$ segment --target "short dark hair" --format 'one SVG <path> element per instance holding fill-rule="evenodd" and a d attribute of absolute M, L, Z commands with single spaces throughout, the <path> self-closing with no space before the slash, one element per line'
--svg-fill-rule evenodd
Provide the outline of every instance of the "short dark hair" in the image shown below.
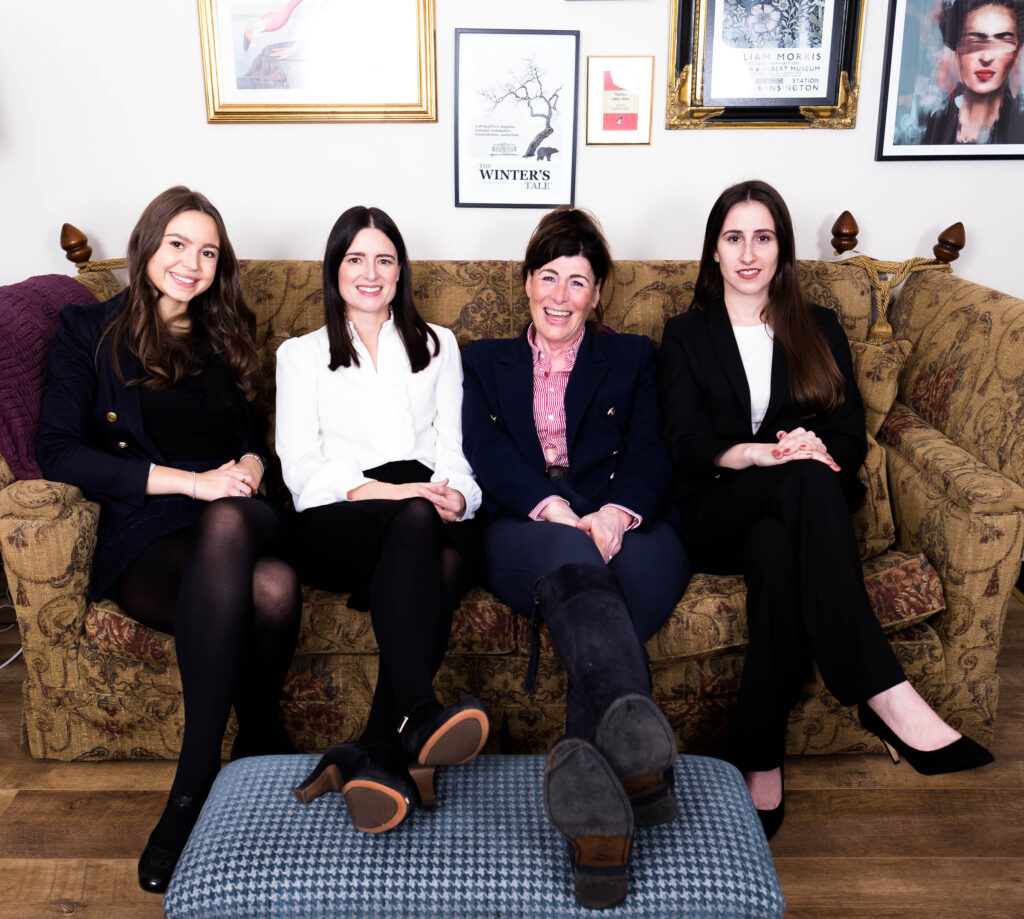
<path fill-rule="evenodd" d="M 558 258 L 580 256 L 588 260 L 596 282 L 602 286 L 613 269 L 609 247 L 596 217 L 587 211 L 566 205 L 554 209 L 541 219 L 530 238 L 522 266 L 522 279 L 525 284 L 529 275 Z"/>
<path fill-rule="evenodd" d="M 339 269 L 357 234 L 363 229 L 374 228 L 385 234 L 395 248 L 400 269 L 395 297 L 390 305 L 395 324 L 404 344 L 413 372 L 418 372 L 428 365 L 432 356 L 427 344 L 428 338 L 433 340 L 433 357 L 440 352 L 439 338 L 422 318 L 415 307 L 412 290 L 411 268 L 405 243 L 395 223 L 387 213 L 377 207 L 353 206 L 342 213 L 332 228 L 327 241 L 322 269 L 322 282 L 325 316 L 331 355 L 329 367 L 332 371 L 339 366 L 359 365 L 359 358 L 348 331 L 346 308 L 338 286 Z"/>
<path fill-rule="evenodd" d="M 1019 0 L 952 0 L 952 2 L 942 4 L 938 17 L 938 25 L 942 35 L 944 44 L 952 50 L 956 50 L 963 35 L 968 15 L 978 9 L 987 6 L 1005 7 L 1014 17 L 1019 42 L 1024 32 L 1024 4 Z"/>

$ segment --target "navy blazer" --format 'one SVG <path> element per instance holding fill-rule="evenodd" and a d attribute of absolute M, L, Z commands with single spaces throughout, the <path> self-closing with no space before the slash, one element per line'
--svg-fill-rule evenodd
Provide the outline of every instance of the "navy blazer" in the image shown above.
<path fill-rule="evenodd" d="M 110 347 L 97 350 L 103 331 L 123 308 L 123 292 L 103 303 L 65 306 L 60 312 L 58 324 L 47 358 L 47 376 L 36 442 L 37 456 L 45 478 L 78 486 L 88 498 L 106 503 L 115 516 L 121 517 L 144 505 L 151 462 L 167 466 L 167 462 L 144 428 L 138 386 L 125 386 L 115 371 Z M 137 377 L 141 369 L 137 359 L 123 346 L 119 362 L 127 380 Z M 246 401 L 248 422 L 246 441 L 238 455 L 247 451 L 258 427 L 255 409 Z"/>
<path fill-rule="evenodd" d="M 546 464 L 533 417 L 533 356 L 525 331 L 517 338 L 474 341 L 467 346 L 464 356 L 463 449 L 483 490 L 485 508 L 490 514 L 511 514 L 524 519 L 546 497 L 558 493 L 582 516 L 612 502 L 629 509 L 653 523 L 665 509 L 671 481 L 671 466 L 662 438 L 651 340 L 643 336 L 620 334 L 596 335 L 587 327 L 580 345 L 565 395 L 567 448 L 570 476 L 550 479 L 545 474 Z"/>
<path fill-rule="evenodd" d="M 667 321 L 658 358 L 658 383 L 665 420 L 664 437 L 676 471 L 672 497 L 678 501 L 719 477 L 736 473 L 715 465 L 715 458 L 738 443 L 776 442 L 776 432 L 802 426 L 818 435 L 841 468 L 839 473 L 847 500 L 854 509 L 863 501 L 864 489 L 857 477 L 867 450 L 864 409 L 853 372 L 849 343 L 833 311 L 813 305 L 813 314 L 845 380 L 845 401 L 837 410 L 811 418 L 805 417 L 789 389 L 787 359 L 777 341 L 773 348 L 770 399 L 765 417 L 756 434 L 751 431 L 749 386 L 724 301 L 717 301 L 678 315 Z"/>

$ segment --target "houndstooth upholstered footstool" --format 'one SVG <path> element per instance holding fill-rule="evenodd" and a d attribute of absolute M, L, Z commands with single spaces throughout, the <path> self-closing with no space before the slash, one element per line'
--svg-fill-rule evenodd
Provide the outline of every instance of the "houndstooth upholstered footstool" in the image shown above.
<path fill-rule="evenodd" d="M 167 919 L 522 919 L 596 916 L 576 905 L 565 840 L 546 822 L 540 793 L 545 757 L 482 755 L 468 765 L 437 770 L 437 811 L 418 811 L 392 832 L 372 836 L 356 831 L 349 822 L 342 794 L 326 794 L 303 807 L 291 792 L 316 763 L 316 756 L 297 755 L 241 759 L 221 771 L 175 872 L 163 903 Z M 625 903 L 603 914 L 624 919 L 758 919 L 783 916 L 784 903 L 767 843 L 739 771 L 723 761 L 699 756 L 678 756 L 675 767 L 680 816 L 669 824 L 636 830 L 630 867 L 630 893 Z"/>

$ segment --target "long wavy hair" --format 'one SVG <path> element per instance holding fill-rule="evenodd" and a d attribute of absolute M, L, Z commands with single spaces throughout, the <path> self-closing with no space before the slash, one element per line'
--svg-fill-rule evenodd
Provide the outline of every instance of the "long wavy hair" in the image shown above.
<path fill-rule="evenodd" d="M 522 280 L 525 285 L 530 274 L 560 257 L 583 256 L 589 263 L 597 284 L 604 290 L 604 283 L 613 270 L 613 265 L 608 244 L 596 217 L 587 211 L 567 205 L 557 207 L 541 218 L 528 243 L 521 269 Z M 600 324 L 603 320 L 603 310 L 599 300 L 593 311 L 595 320 Z"/>
<path fill-rule="evenodd" d="M 385 234 L 395 248 L 398 260 L 399 274 L 395 297 L 390 305 L 393 318 L 409 359 L 412 372 L 423 370 L 440 351 L 440 343 L 436 334 L 419 314 L 413 299 L 410 264 L 406 247 L 397 226 L 387 213 L 376 207 L 354 206 L 342 213 L 331 229 L 326 246 L 322 270 L 322 283 L 326 324 L 330 348 L 329 369 L 359 365 L 359 358 L 350 334 L 346 317 L 346 306 L 340 293 L 338 279 L 340 267 L 356 236 L 363 229 L 374 228 Z M 433 341 L 432 354 L 427 341 Z"/>
<path fill-rule="evenodd" d="M 98 347 L 111 346 L 115 371 L 125 385 L 141 384 L 153 389 L 166 389 L 201 371 L 195 357 L 196 342 L 206 339 L 222 359 L 247 400 L 256 401 L 265 393 L 264 378 L 255 346 L 255 317 L 243 299 L 238 262 L 227 235 L 222 216 L 203 194 L 177 185 L 159 194 L 145 209 L 130 235 L 127 250 L 128 283 L 121 312 L 105 330 Z M 187 335 L 171 329 L 161 316 L 158 305 L 161 294 L 148 277 L 148 264 L 161 245 L 168 223 L 179 214 L 194 211 L 209 216 L 215 223 L 219 239 L 219 255 L 214 279 L 209 287 L 190 301 L 186 312 L 191 325 Z M 142 371 L 139 379 L 127 380 L 119 358 L 123 345 L 138 358 Z"/>
<path fill-rule="evenodd" d="M 764 204 L 773 219 L 778 247 L 777 270 L 769 283 L 769 300 L 761 315 L 772 330 L 775 341 L 781 346 L 786 357 L 790 390 L 807 417 L 829 412 L 842 405 L 845 399 L 845 380 L 802 292 L 797 277 L 793 227 L 788 209 L 780 194 L 764 181 L 750 180 L 725 189 L 714 204 L 708 217 L 698 276 L 690 309 L 703 309 L 703 304 L 725 299 L 724 281 L 719 263 L 714 258 L 721 232 L 730 211 L 735 205 L 751 201 Z"/>

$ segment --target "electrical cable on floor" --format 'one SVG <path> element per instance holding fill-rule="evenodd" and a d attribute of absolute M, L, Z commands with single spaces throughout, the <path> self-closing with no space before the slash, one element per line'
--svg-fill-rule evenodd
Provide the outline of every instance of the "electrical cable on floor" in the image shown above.
<path fill-rule="evenodd" d="M 0 670 L 4 669 L 21 655 L 23 649 L 19 647 L 15 654 L 10 657 L 7 661 L 0 665 Z"/>

